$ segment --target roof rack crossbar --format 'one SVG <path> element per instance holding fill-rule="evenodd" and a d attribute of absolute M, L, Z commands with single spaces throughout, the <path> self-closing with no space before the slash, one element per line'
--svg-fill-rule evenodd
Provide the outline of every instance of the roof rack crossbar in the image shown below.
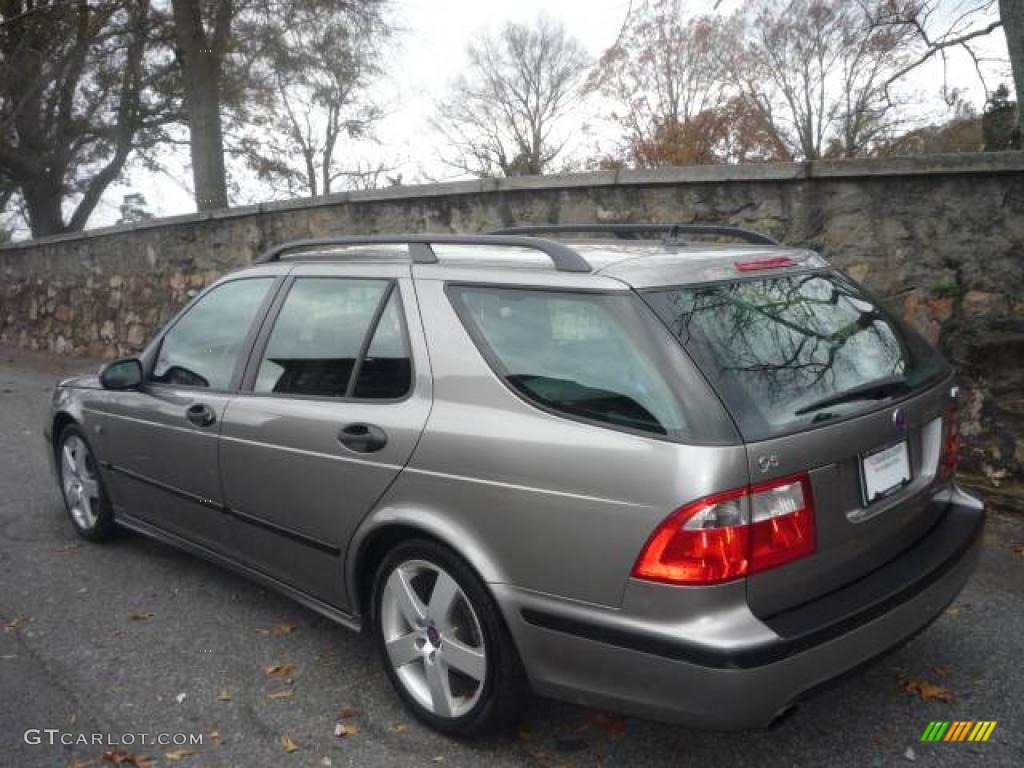
<path fill-rule="evenodd" d="M 698 224 L 617 224 L 599 223 L 595 224 L 524 225 L 504 228 L 491 232 L 492 235 L 534 236 L 539 235 L 600 233 L 612 234 L 621 239 L 634 239 L 639 235 L 653 235 L 664 234 L 669 242 L 675 242 L 680 235 L 686 234 L 731 237 L 753 244 L 766 245 L 778 245 L 777 241 L 761 233 L 736 227 Z"/>
<path fill-rule="evenodd" d="M 413 234 L 409 235 L 367 235 L 337 236 L 290 241 L 271 247 L 258 256 L 254 263 L 267 263 L 279 261 L 283 255 L 290 252 L 336 246 L 375 245 L 408 245 L 411 262 L 419 264 L 436 264 L 438 260 L 431 245 L 468 245 L 516 247 L 539 251 L 548 256 L 558 271 L 588 273 L 592 271 L 590 266 L 580 254 L 565 244 L 535 237 L 500 235 Z"/>

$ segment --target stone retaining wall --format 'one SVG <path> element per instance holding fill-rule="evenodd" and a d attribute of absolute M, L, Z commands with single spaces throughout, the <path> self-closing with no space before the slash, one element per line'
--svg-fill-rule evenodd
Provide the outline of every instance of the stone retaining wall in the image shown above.
<path fill-rule="evenodd" d="M 966 387 L 964 468 L 1007 490 L 1021 487 L 1024 476 L 1024 152 L 877 160 L 665 169 L 462 182 L 339 194 L 326 199 L 296 201 L 171 218 L 0 247 L 0 343 L 67 354 L 110 358 L 133 352 L 194 293 L 226 271 L 248 263 L 264 247 L 287 239 L 346 233 L 421 231 L 476 232 L 521 222 L 701 222 L 739 225 L 761 230 L 785 242 L 819 249 L 872 289 L 943 349 L 962 375 Z"/>

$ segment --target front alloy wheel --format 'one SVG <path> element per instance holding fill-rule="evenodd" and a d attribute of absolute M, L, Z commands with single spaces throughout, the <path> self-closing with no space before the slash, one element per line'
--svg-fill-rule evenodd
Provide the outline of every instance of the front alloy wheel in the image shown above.
<path fill-rule="evenodd" d="M 60 437 L 57 457 L 61 489 L 67 511 L 77 532 L 85 538 L 96 540 L 107 538 L 114 531 L 112 516 L 104 494 L 95 459 L 81 431 L 74 425 L 65 428 Z"/>
<path fill-rule="evenodd" d="M 529 690 L 517 655 L 492 598 L 470 568 L 450 550 L 434 542 L 424 541 L 400 545 L 383 562 L 375 580 L 375 627 L 389 677 L 408 706 L 417 717 L 438 730 L 452 735 L 475 736 L 506 726 L 515 718 Z"/>

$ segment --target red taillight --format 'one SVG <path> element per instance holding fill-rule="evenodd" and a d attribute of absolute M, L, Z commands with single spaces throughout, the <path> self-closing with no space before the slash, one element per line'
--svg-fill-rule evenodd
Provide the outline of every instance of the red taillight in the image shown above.
<path fill-rule="evenodd" d="M 960 435 L 957 405 L 954 401 L 947 411 L 943 421 L 943 431 L 942 450 L 939 463 L 938 475 L 942 479 L 948 479 L 954 476 L 957 467 L 960 444 Z"/>
<path fill-rule="evenodd" d="M 661 524 L 648 541 L 634 567 L 632 575 L 637 578 L 676 584 L 704 585 L 725 582 L 781 565 L 812 553 L 815 547 L 814 512 L 808 476 L 804 474 L 710 496 L 680 508 Z"/>
<path fill-rule="evenodd" d="M 776 567 L 813 553 L 815 546 L 814 512 L 809 477 L 805 474 L 751 487 L 751 541 L 750 572 L 754 573 Z"/>
<path fill-rule="evenodd" d="M 699 500 L 679 509 L 660 525 L 646 545 L 634 567 L 633 575 L 639 578 L 681 584 L 711 584 L 742 577 L 748 570 L 748 489 L 738 489 Z"/>

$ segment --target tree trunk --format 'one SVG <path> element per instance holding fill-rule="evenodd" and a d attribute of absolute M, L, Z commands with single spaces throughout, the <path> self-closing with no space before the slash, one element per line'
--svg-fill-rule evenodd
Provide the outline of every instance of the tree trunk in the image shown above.
<path fill-rule="evenodd" d="M 177 54 L 184 76 L 185 104 L 188 114 L 195 199 L 199 210 L 223 208 L 228 206 L 224 160 L 223 139 L 220 115 L 220 90 L 222 49 L 226 39 L 215 30 L 213 35 L 207 36 L 203 26 L 199 0 L 173 0 Z M 221 6 L 230 6 L 229 0 L 221 0 Z"/>
<path fill-rule="evenodd" d="M 61 184 L 53 178 L 51 174 L 41 174 L 30 181 L 22 183 L 21 189 L 27 211 L 32 238 L 65 233 L 67 229 L 63 217 L 62 207 L 63 197 Z"/>
<path fill-rule="evenodd" d="M 307 180 L 307 184 L 310 193 L 310 197 L 314 198 L 318 196 L 318 176 L 315 164 L 314 154 L 312 149 L 308 148 L 303 151 L 306 170 Z"/>
<path fill-rule="evenodd" d="M 1014 80 L 1017 106 L 1016 143 L 1018 147 L 1024 146 L 1024 0 L 1000 0 L 999 6 Z"/>

